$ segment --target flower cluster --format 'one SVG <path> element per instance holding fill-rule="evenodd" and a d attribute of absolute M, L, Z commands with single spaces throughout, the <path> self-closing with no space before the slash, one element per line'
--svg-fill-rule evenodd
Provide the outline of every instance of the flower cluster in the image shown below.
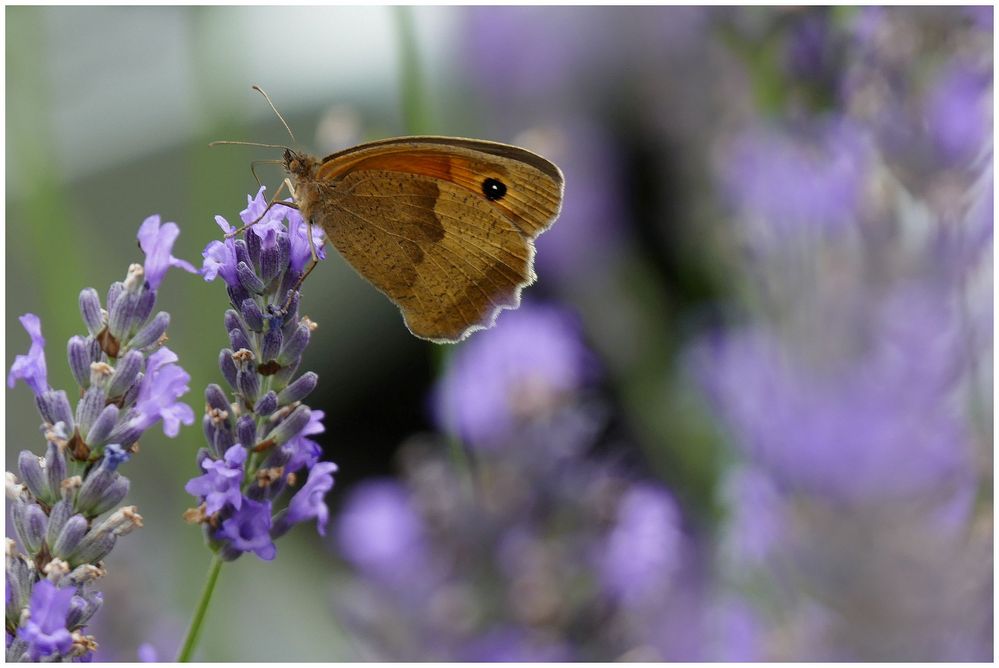
<path fill-rule="evenodd" d="M 723 327 L 704 341 L 695 356 L 697 372 L 738 453 L 738 465 L 726 475 L 721 491 L 730 510 L 720 538 L 719 573 L 742 593 L 759 630 L 754 658 L 809 660 L 978 660 L 991 655 L 991 533 L 982 522 L 975 503 L 992 483 L 982 466 L 992 425 L 982 427 L 978 375 L 985 373 L 991 352 L 982 331 L 991 318 L 992 172 L 980 158 L 990 154 L 989 65 L 967 59 L 983 41 L 977 27 L 964 26 L 969 51 L 956 61 L 918 46 L 935 27 L 920 24 L 919 14 L 873 9 L 858 12 L 853 48 L 856 66 L 848 69 L 845 112 L 772 124 L 769 131 L 725 145 L 721 183 L 732 205 L 734 228 L 755 252 L 745 263 L 744 290 L 749 297 L 742 324 Z M 780 596 L 779 611 L 760 602 Z"/>
<path fill-rule="evenodd" d="M 589 452 L 606 426 L 589 349 L 581 342 L 575 320 L 556 308 L 525 304 L 488 332 L 482 332 L 458 350 L 437 394 L 440 427 L 470 436 L 474 459 L 473 489 L 459 469 L 441 455 L 445 447 L 414 442 L 403 449 L 404 481 L 368 481 L 352 492 L 338 517 L 336 535 L 340 553 L 357 574 L 354 580 L 338 585 L 334 606 L 357 642 L 366 644 L 366 655 L 388 660 L 489 661 L 549 661 L 708 657 L 712 651 L 691 633 L 679 633 L 698 612 L 692 598 L 705 582 L 694 570 L 694 541 L 676 498 L 660 483 L 637 479 L 623 468 Z M 526 341 L 539 342 L 537 356 L 523 362 Z"/>
<path fill-rule="evenodd" d="M 114 283 L 108 291 L 105 310 L 95 289 L 82 290 L 78 305 L 89 334 L 69 339 L 68 359 L 81 396 L 74 411 L 66 392 L 49 387 L 40 318 L 30 313 L 20 318 L 32 342 L 28 354 L 16 356 L 7 384 L 22 380 L 34 391 L 47 446 L 43 457 L 25 449 L 18 457 L 17 473 L 6 472 L 6 492 L 18 544 L 8 538 L 6 557 L 6 632 L 7 661 L 80 659 L 91 655 L 97 643 L 82 630 L 101 604 L 103 596 L 90 584 L 106 573 L 101 561 L 111 552 L 118 538 L 143 525 L 134 505 L 115 509 L 128 493 L 130 481 L 116 470 L 137 451 L 139 437 L 160 421 L 167 436 L 176 436 L 180 424 L 193 424 L 193 410 L 178 399 L 188 391 L 189 376 L 177 363 L 177 356 L 164 346 L 169 313 L 154 313 L 157 289 L 170 266 L 193 272 L 194 267 L 170 255 L 179 230 L 175 223 L 161 224 L 158 215 L 143 221 L 137 237 L 146 257 L 144 265 L 132 264 L 124 281 Z"/>
<path fill-rule="evenodd" d="M 206 387 L 206 413 L 202 422 L 209 447 L 200 449 L 196 460 L 203 473 L 187 482 L 186 491 L 199 499 L 199 505 L 186 513 L 187 520 L 203 524 L 209 546 L 229 561 L 249 551 L 268 561 L 276 556 L 275 540 L 300 521 L 315 520 L 319 533 L 324 535 L 329 513 L 323 497 L 333 486 L 334 463 L 320 462 L 321 448 L 311 437 L 324 431 L 322 411 L 310 409 L 303 401 L 316 387 L 319 375 L 310 371 L 295 377 L 305 349 L 316 326 L 308 317 L 299 317 L 299 282 L 314 250 L 322 257 L 323 239 L 317 230 L 310 241 L 306 224 L 297 211 L 278 203 L 267 210 L 262 188 L 241 214 L 244 223 L 253 224 L 240 239 L 231 238 L 234 228 L 221 216 L 215 218 L 227 237 L 205 247 L 202 274 L 209 281 L 219 277 L 225 282 L 232 307 L 223 316 L 231 346 L 220 351 L 219 367 L 232 393 L 231 399 L 218 384 Z M 288 491 L 292 494 L 285 507 L 275 513 L 278 500 Z"/>

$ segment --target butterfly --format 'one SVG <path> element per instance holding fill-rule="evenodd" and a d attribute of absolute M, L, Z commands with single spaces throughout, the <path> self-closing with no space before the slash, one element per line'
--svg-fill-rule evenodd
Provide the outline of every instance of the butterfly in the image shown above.
<path fill-rule="evenodd" d="M 459 342 L 475 331 L 492 326 L 501 310 L 518 308 L 522 289 L 534 282 L 535 239 L 555 222 L 563 202 L 564 180 L 560 168 L 543 157 L 519 147 L 490 141 L 440 136 L 413 136 L 380 140 L 355 146 L 320 159 L 286 146 L 282 160 L 294 202 L 271 202 L 295 206 L 309 224 L 318 225 L 345 260 L 361 275 L 399 307 L 407 327 L 415 336 L 439 343 Z"/>

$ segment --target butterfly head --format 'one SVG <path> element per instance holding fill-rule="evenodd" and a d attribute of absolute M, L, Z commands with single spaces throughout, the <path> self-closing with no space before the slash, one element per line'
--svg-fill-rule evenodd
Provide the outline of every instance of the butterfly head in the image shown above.
<path fill-rule="evenodd" d="M 296 152 L 290 149 L 285 149 L 283 157 L 284 167 L 289 174 L 300 180 L 307 180 L 311 179 L 317 162 L 314 158 L 308 155 Z"/>

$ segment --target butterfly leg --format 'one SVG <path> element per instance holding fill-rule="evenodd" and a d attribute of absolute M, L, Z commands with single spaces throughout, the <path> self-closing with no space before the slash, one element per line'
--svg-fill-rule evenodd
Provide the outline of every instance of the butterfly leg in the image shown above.
<path fill-rule="evenodd" d="M 313 249 L 314 255 L 308 266 L 293 286 L 288 292 L 285 302 L 282 308 L 283 311 L 287 312 L 292 300 L 292 295 L 298 291 L 305 280 L 318 264 L 318 257 Z M 311 241 L 311 224 L 308 233 Z"/>

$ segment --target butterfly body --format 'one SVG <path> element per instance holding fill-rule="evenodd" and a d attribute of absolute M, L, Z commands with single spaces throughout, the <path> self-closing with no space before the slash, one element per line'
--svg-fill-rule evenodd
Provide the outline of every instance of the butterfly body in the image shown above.
<path fill-rule="evenodd" d="M 554 222 L 560 210 L 563 190 L 562 174 L 554 164 L 524 149 L 499 143 L 444 137 L 408 137 L 368 143 L 321 159 L 287 150 L 283 159 L 303 218 L 319 226 L 350 265 L 398 305 L 410 330 L 417 336 L 438 342 L 456 342 L 474 331 L 491 326 L 500 310 L 519 306 L 521 288 L 534 282 L 534 239 Z"/>

